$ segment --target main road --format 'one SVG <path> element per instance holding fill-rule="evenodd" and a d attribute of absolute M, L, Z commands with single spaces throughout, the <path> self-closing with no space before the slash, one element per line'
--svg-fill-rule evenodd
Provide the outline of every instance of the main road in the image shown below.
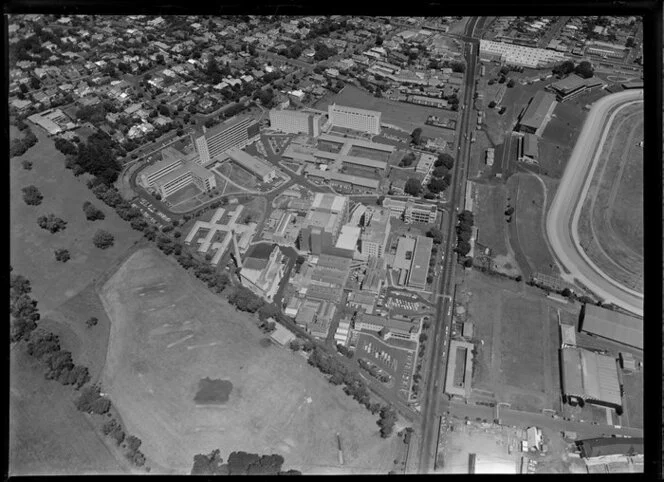
<path fill-rule="evenodd" d="M 427 473 L 433 469 L 436 456 L 438 440 L 441 396 L 444 388 L 445 359 L 451 322 L 452 298 L 454 287 L 454 273 L 456 258 L 453 253 L 455 238 L 453 234 L 456 222 L 455 212 L 462 200 L 466 177 L 466 165 L 470 152 L 470 144 L 463 134 L 472 126 L 471 121 L 472 103 L 475 84 L 475 71 L 479 41 L 473 38 L 476 27 L 482 28 L 484 18 L 473 17 L 468 23 L 464 38 L 467 42 L 464 47 L 467 62 L 465 87 L 462 107 L 463 111 L 458 137 L 458 155 L 453 170 L 449 208 L 452 215 L 448 216 L 447 235 L 441 275 L 438 279 L 438 294 L 437 310 L 432 337 L 432 352 L 427 362 L 426 381 L 423 404 L 418 473 Z"/>
<path fill-rule="evenodd" d="M 622 108 L 635 103 L 643 102 L 643 89 L 628 90 L 607 96 L 597 101 L 592 107 L 585 121 L 548 214 L 546 223 L 547 235 L 551 247 L 558 260 L 568 272 L 562 276 L 570 281 L 576 279 L 602 299 L 643 317 L 643 294 L 627 288 L 603 272 L 587 255 L 580 245 L 578 226 L 580 214 L 602 152 L 612 121 Z"/>

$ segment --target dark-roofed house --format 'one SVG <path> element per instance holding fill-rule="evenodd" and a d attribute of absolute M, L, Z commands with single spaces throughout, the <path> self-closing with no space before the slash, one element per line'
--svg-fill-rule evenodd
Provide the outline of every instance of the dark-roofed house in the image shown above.
<path fill-rule="evenodd" d="M 618 364 L 615 358 L 575 347 L 566 346 L 560 350 L 562 382 L 562 390 L 564 395 L 570 403 L 579 404 L 586 402 L 622 410 L 622 403 Z"/>
<path fill-rule="evenodd" d="M 519 122 L 519 131 L 540 135 L 543 130 L 550 119 L 556 104 L 556 100 L 553 94 L 542 91 L 538 91 L 528 105 Z"/>
<path fill-rule="evenodd" d="M 580 451 L 582 456 L 588 465 L 601 464 L 623 461 L 628 458 L 639 459 L 643 459 L 644 449 L 644 439 L 639 437 L 627 438 L 621 438 L 606 437 L 581 440 L 575 442 Z"/>
<path fill-rule="evenodd" d="M 579 321 L 579 330 L 588 334 L 608 339 L 641 350 L 643 349 L 643 320 L 635 317 L 623 314 L 593 305 L 586 304 L 581 311 Z"/>

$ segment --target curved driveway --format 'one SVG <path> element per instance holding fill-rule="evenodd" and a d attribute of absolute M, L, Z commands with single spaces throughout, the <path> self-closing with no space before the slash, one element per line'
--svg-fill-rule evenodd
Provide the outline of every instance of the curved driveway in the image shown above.
<path fill-rule="evenodd" d="M 630 290 L 608 276 L 589 258 L 580 246 L 578 231 L 579 216 L 609 131 L 609 127 L 616 115 L 624 106 L 643 101 L 643 89 L 624 91 L 604 97 L 593 105 L 584 123 L 583 127 L 568 163 L 547 217 L 546 230 L 550 245 L 558 260 L 570 274 L 562 276 L 567 279 L 575 278 L 605 301 L 612 303 L 640 316 L 643 316 L 643 294 Z M 610 111 L 617 107 L 612 114 L 607 118 Z"/>

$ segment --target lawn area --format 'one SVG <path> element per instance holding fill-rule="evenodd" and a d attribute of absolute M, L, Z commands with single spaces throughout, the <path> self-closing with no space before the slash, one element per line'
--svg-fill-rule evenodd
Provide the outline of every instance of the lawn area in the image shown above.
<path fill-rule="evenodd" d="M 579 234 L 584 248 L 593 261 L 611 277 L 633 289 L 643 291 L 643 215 L 644 211 L 643 196 L 643 150 L 637 145 L 643 138 L 644 121 L 643 114 L 643 103 L 623 108 L 609 128 L 607 139 L 600 158 L 606 161 L 598 164 L 581 212 L 579 223 Z"/>
<path fill-rule="evenodd" d="M 548 186 L 544 190 L 543 183 L 535 175 L 523 173 L 517 173 L 510 178 L 507 183 L 511 200 L 511 205 L 516 208 L 509 228 L 510 236 L 510 242 L 515 251 L 521 251 L 525 257 L 529 272 L 539 272 L 547 274 L 557 274 L 557 268 L 553 257 L 548 247 L 545 231 L 545 215 L 547 206 L 553 199 L 554 191 Z M 524 272 L 527 270 L 522 267 Z"/>
<path fill-rule="evenodd" d="M 466 276 L 464 284 L 457 289 L 457 299 L 466 309 L 466 320 L 475 323 L 474 341 L 477 352 L 473 375 L 472 387 L 484 393 L 494 393 L 496 401 L 504 401 L 512 404 L 512 408 L 537 412 L 544 408 L 558 409 L 559 387 L 557 350 L 559 345 L 557 332 L 558 328 L 555 313 L 538 290 L 513 281 L 486 275 L 477 271 L 473 271 Z"/>
<path fill-rule="evenodd" d="M 247 189 L 255 189 L 258 184 L 258 181 L 254 175 L 236 164 L 232 162 L 226 162 L 217 168 L 218 172 L 219 172 L 227 177 L 236 184 Z"/>
<path fill-rule="evenodd" d="M 333 97 L 328 98 L 324 97 L 315 104 L 314 108 L 326 111 L 328 106 L 334 103 L 359 108 L 379 111 L 382 113 L 381 122 L 398 126 L 411 132 L 417 127 L 422 127 L 424 136 L 431 136 L 429 126 L 424 125 L 428 115 L 437 115 L 441 113 L 441 110 L 436 108 L 398 102 L 376 97 L 352 85 L 347 85 L 338 94 Z M 437 137 L 442 134 L 438 133 L 432 137 Z"/>
<path fill-rule="evenodd" d="M 110 208 L 92 194 L 87 187 L 85 175 L 76 178 L 64 165 L 64 155 L 55 149 L 53 141 L 41 129 L 33 128 L 39 142 L 23 155 L 10 161 L 10 259 L 15 271 L 31 280 L 34 296 L 39 302 L 40 311 L 45 314 L 76 294 L 111 266 L 136 241 L 142 238 L 141 232 L 135 231 Z M 37 226 L 37 217 L 52 213 L 68 222 L 65 231 L 53 234 Z M 107 230 L 116 237 L 114 246 L 103 251 L 92 244 L 93 235 L 99 229 Z M 28 185 L 35 185 L 44 197 L 40 206 L 29 206 L 23 201 L 21 189 Z M 87 221 L 81 205 L 88 200 L 105 213 L 105 219 L 100 221 Z M 53 251 L 58 248 L 69 249 L 71 259 L 66 263 L 56 262 Z M 20 167 L 23 158 L 33 162 L 33 169 L 28 172 Z"/>
<path fill-rule="evenodd" d="M 165 199 L 167 201 L 173 206 L 177 206 L 181 203 L 189 199 L 191 199 L 197 196 L 202 192 L 196 185 L 192 183 L 180 189 Z"/>
<path fill-rule="evenodd" d="M 506 222 L 504 212 L 507 206 L 505 185 L 501 184 L 474 183 L 475 195 L 473 210 L 475 214 L 475 223 L 479 229 L 479 237 L 478 241 L 483 245 L 491 248 L 493 255 L 508 255 Z"/>
<path fill-rule="evenodd" d="M 23 344 L 18 344 L 10 351 L 10 386 L 9 407 L 8 470 L 10 476 L 22 475 L 123 474 L 128 472 L 97 434 L 86 415 L 76 409 L 74 401 L 78 393 L 70 386 L 64 386 L 55 381 L 44 379 L 44 368 L 35 359 L 28 355 Z"/>
<path fill-rule="evenodd" d="M 299 355 L 274 345 L 260 343 L 265 338 L 249 315 L 236 311 L 222 298 L 203 288 L 201 283 L 183 272 L 175 262 L 153 248 L 137 251 L 109 280 L 102 290 L 102 299 L 112 322 L 104 385 L 129 431 L 143 440 L 142 451 L 170 473 L 190 473 L 194 455 L 219 448 L 224 457 L 234 450 L 283 455 L 286 466 L 307 473 L 385 473 L 392 467 L 395 451 L 402 442 L 395 437 L 385 440 L 380 438 L 375 417 L 336 387 L 331 385 Z M 207 378 L 230 381 L 232 388 L 226 404 L 200 407 L 193 401 L 200 379 Z M 345 465 L 341 467 L 337 461 L 337 432 L 343 440 Z"/>
<path fill-rule="evenodd" d="M 643 418 L 644 413 L 643 394 L 643 371 L 640 370 L 632 374 L 628 375 L 623 372 L 623 381 L 625 394 L 623 398 L 624 408 L 624 413 L 622 417 L 623 424 L 630 427 L 640 428 L 644 429 Z"/>

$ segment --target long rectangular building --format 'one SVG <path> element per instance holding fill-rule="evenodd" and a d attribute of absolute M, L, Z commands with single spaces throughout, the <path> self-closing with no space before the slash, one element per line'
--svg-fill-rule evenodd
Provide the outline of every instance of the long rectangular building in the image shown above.
<path fill-rule="evenodd" d="M 389 198 L 385 198 L 383 202 L 383 206 L 389 209 L 392 217 L 403 218 L 406 223 L 413 223 L 413 222 L 430 224 L 435 223 L 437 215 L 437 208 L 435 204 L 427 203 L 410 199 L 404 200 Z"/>
<path fill-rule="evenodd" d="M 376 135 L 380 133 L 381 112 L 355 108 L 333 104 L 328 107 L 328 114 L 330 125 L 365 132 Z"/>
<path fill-rule="evenodd" d="M 540 135 L 550 118 L 556 103 L 555 95 L 539 90 L 531 100 L 521 118 L 519 122 L 519 129 L 524 132 Z"/>
<path fill-rule="evenodd" d="M 408 281 L 408 286 L 413 288 L 424 289 L 427 281 L 427 276 L 433 243 L 433 239 L 425 236 L 417 236 Z"/>
<path fill-rule="evenodd" d="M 237 148 L 232 148 L 226 151 L 226 155 L 239 165 L 257 177 L 264 182 L 268 182 L 272 180 L 276 177 L 276 168 L 267 162 L 251 155 Z"/>
<path fill-rule="evenodd" d="M 580 315 L 580 322 L 579 331 L 607 339 L 642 350 L 643 348 L 643 320 L 638 318 L 613 311 L 593 305 L 586 304 Z"/>
<path fill-rule="evenodd" d="M 208 192 L 216 187 L 216 179 L 213 173 L 196 163 L 189 163 L 173 171 L 164 175 L 156 180 L 153 185 L 158 189 L 162 197 L 167 197 L 174 193 L 188 184 L 193 183 L 204 192 Z"/>
<path fill-rule="evenodd" d="M 617 362 L 615 358 L 575 347 L 566 346 L 560 350 L 563 394 L 570 400 L 582 400 L 586 402 L 616 408 L 622 406 L 621 393 Z"/>
<path fill-rule="evenodd" d="M 316 138 L 320 133 L 323 121 L 323 115 L 312 112 L 275 109 L 271 109 L 269 113 L 270 124 L 272 129 L 278 130 L 283 132 L 296 134 L 303 133 Z"/>
<path fill-rule="evenodd" d="M 480 55 L 482 58 L 487 57 L 498 57 L 500 61 L 506 64 L 534 68 L 540 68 L 564 61 L 566 57 L 563 53 L 551 50 L 524 46 L 492 41 L 480 39 Z"/>
<path fill-rule="evenodd" d="M 217 156 L 232 148 L 236 148 L 241 149 L 258 139 L 260 131 L 258 122 L 249 117 L 231 119 L 210 129 L 203 128 L 203 131 L 193 140 L 199 155 L 199 161 L 202 165 L 206 165 Z"/>

